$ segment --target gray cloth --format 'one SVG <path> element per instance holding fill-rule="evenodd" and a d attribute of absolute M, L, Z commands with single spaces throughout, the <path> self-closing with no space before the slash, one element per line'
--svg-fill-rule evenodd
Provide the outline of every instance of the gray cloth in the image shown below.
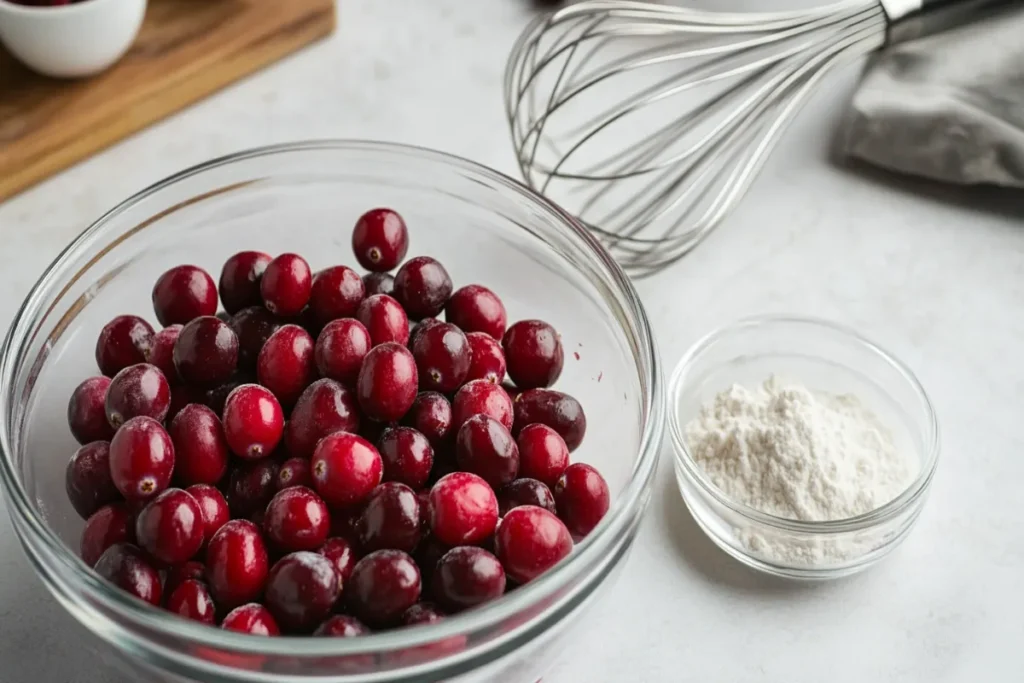
<path fill-rule="evenodd" d="M 1024 5 L 957 29 L 889 47 L 874 56 L 853 99 L 852 112 L 842 128 L 841 145 L 846 154 L 890 170 L 963 185 L 989 184 L 1024 188 Z"/>

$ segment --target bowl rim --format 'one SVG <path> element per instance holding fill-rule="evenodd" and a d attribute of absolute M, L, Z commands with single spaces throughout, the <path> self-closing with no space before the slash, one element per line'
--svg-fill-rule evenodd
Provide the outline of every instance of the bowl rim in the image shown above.
<path fill-rule="evenodd" d="M 668 389 L 668 425 L 676 462 L 704 493 L 733 512 L 755 522 L 781 530 L 811 535 L 845 533 L 869 529 L 897 517 L 926 494 L 937 467 L 940 449 L 939 429 L 936 412 L 922 385 L 910 368 L 885 349 L 848 326 L 816 317 L 770 314 L 743 318 L 718 328 L 701 338 L 686 351 L 672 372 Z M 761 511 L 729 497 L 714 484 L 693 458 L 688 445 L 678 408 L 692 364 L 714 345 L 735 334 L 753 328 L 775 325 L 793 325 L 808 326 L 838 336 L 880 358 L 905 381 L 920 402 L 926 414 L 924 459 L 917 475 L 900 494 L 880 507 L 852 517 L 825 521 L 809 521 L 786 518 Z"/>
<path fill-rule="evenodd" d="M 54 6 L 22 5 L 6 0 L 0 0 L 0 11 L 15 15 L 42 17 L 47 16 L 62 18 L 93 11 L 103 11 L 97 8 L 105 3 L 112 4 L 119 4 L 125 0 L 87 0 L 78 3 Z M 140 4 L 148 4 L 148 0 L 135 0 Z"/>
<path fill-rule="evenodd" d="M 464 633 L 493 628 L 510 617 L 541 604 L 578 578 L 580 568 L 597 565 L 624 533 L 635 533 L 638 515 L 645 509 L 659 456 L 665 425 L 663 387 L 659 355 L 646 311 L 632 283 L 612 257 L 580 222 L 549 200 L 505 174 L 459 156 L 418 146 L 371 140 L 313 139 L 251 148 L 197 164 L 150 185 L 108 210 L 71 241 L 42 273 L 17 310 L 0 349 L 0 417 L 0 479 L 11 515 L 24 523 L 33 541 L 41 541 L 50 561 L 56 560 L 69 569 L 79 591 L 83 590 L 126 619 L 155 633 L 242 653 L 287 657 L 323 657 L 388 652 L 422 646 Z M 637 456 L 629 480 L 600 523 L 564 562 L 495 603 L 450 616 L 426 629 L 403 629 L 347 639 L 283 636 L 269 639 L 215 628 L 180 618 L 168 618 L 168 614 L 111 586 L 83 563 L 46 523 L 33 507 L 12 456 L 11 427 L 16 413 L 15 379 L 25 360 L 23 344 L 46 305 L 46 299 L 58 293 L 56 280 L 84 250 L 103 239 L 101 232 L 109 222 L 137 204 L 175 184 L 208 171 L 250 159 L 284 154 L 327 151 L 358 152 L 394 155 L 455 168 L 472 178 L 482 179 L 522 199 L 563 227 L 588 255 L 595 269 L 602 269 L 618 290 L 619 305 L 632 319 L 623 332 L 630 338 L 635 361 L 640 365 L 643 422 Z M 460 655 L 437 658 L 437 665 Z M 152 643 L 153 634 L 143 636 Z"/>

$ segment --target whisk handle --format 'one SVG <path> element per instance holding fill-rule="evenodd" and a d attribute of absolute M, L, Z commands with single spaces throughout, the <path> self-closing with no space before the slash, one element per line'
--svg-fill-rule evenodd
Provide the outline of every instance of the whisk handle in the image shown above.
<path fill-rule="evenodd" d="M 939 32 L 974 21 L 995 11 L 1015 4 L 1020 0 L 878 0 L 889 19 L 888 40 L 889 44 L 910 40 Z"/>

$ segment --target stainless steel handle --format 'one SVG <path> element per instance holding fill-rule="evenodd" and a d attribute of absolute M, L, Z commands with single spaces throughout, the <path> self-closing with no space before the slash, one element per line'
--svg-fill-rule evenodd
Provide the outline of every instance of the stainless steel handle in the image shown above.
<path fill-rule="evenodd" d="M 878 0 L 889 20 L 887 43 L 902 42 L 932 34 L 979 19 L 1003 8 L 1024 5 L 1024 0 Z"/>

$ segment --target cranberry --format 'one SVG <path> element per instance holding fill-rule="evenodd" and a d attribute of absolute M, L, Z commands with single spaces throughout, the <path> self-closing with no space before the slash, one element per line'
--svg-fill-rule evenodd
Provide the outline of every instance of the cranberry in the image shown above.
<path fill-rule="evenodd" d="M 122 315 L 111 320 L 101 331 L 96 344 L 95 355 L 98 366 L 103 375 L 112 377 L 124 368 L 134 364 L 145 362 L 154 336 L 153 328 L 144 320 L 136 316 Z"/>
<path fill-rule="evenodd" d="M 338 591 L 340 595 L 345 585 L 350 578 L 358 559 L 353 543 L 342 537 L 334 537 L 328 539 L 318 551 L 332 563 L 339 579 Z"/>
<path fill-rule="evenodd" d="M 307 331 L 298 325 L 290 324 L 281 327 L 269 338 L 260 353 L 257 362 L 257 375 L 259 382 L 274 394 L 282 406 L 289 407 L 293 405 L 307 386 L 315 379 L 314 346 L 313 339 Z"/>
<path fill-rule="evenodd" d="M 309 488 L 313 488 L 313 483 L 310 463 L 307 458 L 293 457 L 284 461 L 281 465 L 278 471 L 275 484 L 277 491 L 294 486 L 303 486 Z"/>
<path fill-rule="evenodd" d="M 212 388 L 229 380 L 236 369 L 238 356 L 238 339 L 233 330 L 224 322 L 212 315 L 193 319 L 183 327 L 175 344 L 173 354 L 174 365 L 182 379 L 187 383 Z"/>
<path fill-rule="evenodd" d="M 451 546 L 478 544 L 494 533 L 498 517 L 498 503 L 494 492 L 482 477 L 466 472 L 455 472 L 440 479 L 430 491 L 429 517 L 431 531 L 438 540 Z"/>
<path fill-rule="evenodd" d="M 315 489 L 331 507 L 346 507 L 363 502 L 381 482 L 383 467 L 381 457 L 372 444 L 360 436 L 346 432 L 336 432 L 321 439 L 315 448 L 311 461 Z"/>
<path fill-rule="evenodd" d="M 569 451 L 573 451 L 582 443 L 586 430 L 586 419 L 581 405 L 575 398 L 557 391 L 546 389 L 530 389 L 519 394 L 514 403 L 514 422 L 513 433 L 517 434 L 529 424 L 540 423 L 552 428 L 562 437 Z"/>
<path fill-rule="evenodd" d="M 294 316 L 299 314 L 310 300 L 312 285 L 312 277 L 308 263 L 299 255 L 287 253 L 278 256 L 268 263 L 261 278 L 260 289 L 265 307 L 273 314 L 283 316 Z"/>
<path fill-rule="evenodd" d="M 239 365 L 246 368 L 255 368 L 261 351 L 268 340 L 282 325 L 281 320 L 261 306 L 254 306 L 241 309 L 233 315 L 229 324 L 235 332 L 239 342 Z"/>
<path fill-rule="evenodd" d="M 271 256 L 265 253 L 256 251 L 242 251 L 231 256 L 224 264 L 221 271 L 219 282 L 220 297 L 226 311 L 230 314 L 234 314 L 244 308 L 263 304 L 260 289 L 261 278 L 267 266 L 272 260 Z"/>
<path fill-rule="evenodd" d="M 371 296 L 377 294 L 383 294 L 391 296 L 394 290 L 394 277 L 387 273 L 379 273 L 371 272 L 362 277 L 366 296 Z"/>
<path fill-rule="evenodd" d="M 419 570 L 413 560 L 407 553 L 397 550 L 379 550 L 366 556 L 357 563 L 345 592 L 349 609 L 357 618 L 371 626 L 380 627 L 392 625 L 398 622 L 405 611 L 419 600 L 421 589 L 421 578 Z"/>
<path fill-rule="evenodd" d="M 205 523 L 202 510 L 196 500 L 184 490 L 172 488 L 164 491 L 155 497 L 141 510 L 136 519 L 136 537 L 141 547 L 153 558 L 166 564 L 178 564 L 191 559 L 203 545 Z"/>
<path fill-rule="evenodd" d="M 212 594 L 219 607 L 229 609 L 256 599 L 262 594 L 268 573 L 268 556 L 264 542 L 257 526 L 248 520 L 235 519 L 222 526 L 209 541 L 206 553 L 207 577 Z"/>
<path fill-rule="evenodd" d="M 338 579 L 332 563 L 321 555 L 311 552 L 299 551 L 285 556 L 274 565 L 268 577 L 265 596 L 265 603 L 277 621 L 287 632 L 310 632 L 327 617 L 338 597 L 337 589 Z"/>
<path fill-rule="evenodd" d="M 327 540 L 329 529 L 329 513 L 323 500 L 310 489 L 302 486 L 293 486 L 278 492 L 268 504 L 263 526 L 266 537 L 275 549 L 284 552 L 317 549 Z"/>
<path fill-rule="evenodd" d="M 364 358 L 372 346 L 370 334 L 364 325 L 357 320 L 349 318 L 345 318 L 332 321 L 323 328 L 315 343 L 314 355 L 317 368 L 322 376 L 350 385 L 354 385 Z"/>
<path fill-rule="evenodd" d="M 418 383 L 416 363 L 412 354 L 409 350 L 397 343 L 385 343 L 373 348 L 366 356 L 357 381 L 357 394 L 360 406 L 365 414 L 372 419 L 382 422 L 392 422 L 401 419 L 411 406 L 417 395 Z"/>
<path fill-rule="evenodd" d="M 150 347 L 146 355 L 146 361 L 157 368 L 172 386 L 180 382 L 173 360 L 173 349 L 184 325 L 176 324 L 162 329 L 153 336 Z"/>
<path fill-rule="evenodd" d="M 309 385 L 299 398 L 291 414 L 286 437 L 286 443 L 290 454 L 299 457 L 310 457 L 321 438 L 335 432 L 342 431 L 354 433 L 358 431 L 359 419 L 355 398 L 353 393 L 335 380 L 325 378 L 316 381 Z"/>
<path fill-rule="evenodd" d="M 524 505 L 531 505 L 543 508 L 552 513 L 556 513 L 556 506 L 554 497 L 549 487 L 540 481 L 529 478 L 519 478 L 502 488 L 498 493 L 499 513 L 503 518 L 511 509 Z"/>
<path fill-rule="evenodd" d="M 264 510 L 276 491 L 275 486 L 279 464 L 272 459 L 268 458 L 261 460 L 241 463 L 231 472 L 227 489 L 227 499 L 233 516 L 246 518 Z"/>
<path fill-rule="evenodd" d="M 414 605 L 405 611 L 402 617 L 402 624 L 406 626 L 423 625 L 435 623 L 444 619 L 445 615 L 441 610 L 431 603 L 426 602 L 422 602 Z"/>
<path fill-rule="evenodd" d="M 610 504 L 610 495 L 608 485 L 600 473 L 590 465 L 583 463 L 574 463 L 566 468 L 553 488 L 558 514 L 575 538 L 582 538 L 588 535 L 608 511 Z"/>
<path fill-rule="evenodd" d="M 140 416 L 128 420 L 117 432 L 111 442 L 109 456 L 112 480 L 119 491 L 128 500 L 149 499 L 162 491 L 169 485 L 175 462 L 174 448 L 170 437 L 158 421 L 150 417 Z"/>
<path fill-rule="evenodd" d="M 228 446 L 221 423 L 214 412 L 206 406 L 194 403 L 185 406 L 171 421 L 168 430 L 175 449 L 175 466 L 174 477 L 176 481 L 184 485 L 201 484 L 214 484 L 220 481 L 226 472 L 229 458 Z"/>
<path fill-rule="evenodd" d="M 223 494 L 216 488 L 208 484 L 195 484 L 187 488 L 186 492 L 195 499 L 202 513 L 204 539 L 208 541 L 220 528 L 230 520 L 229 506 Z"/>
<path fill-rule="evenodd" d="M 109 441 L 96 441 L 79 448 L 69 461 L 65 471 L 65 489 L 73 508 L 85 520 L 101 507 L 119 499 L 120 495 L 111 478 L 109 462 Z"/>
<path fill-rule="evenodd" d="M 471 358 L 470 367 L 466 379 L 471 380 L 483 379 L 494 384 L 500 384 L 506 374 L 506 364 L 503 351 L 499 342 L 485 333 L 479 332 L 473 332 L 467 335 Z"/>
<path fill-rule="evenodd" d="M 280 629 L 272 614 L 260 603 L 248 603 L 235 608 L 225 616 L 220 628 L 252 635 L 269 636 L 280 636 Z"/>
<path fill-rule="evenodd" d="M 339 265 L 321 271 L 313 278 L 309 306 L 314 320 L 321 326 L 338 319 L 355 317 L 359 305 L 365 296 L 365 287 L 359 275 L 351 268 Z"/>
<path fill-rule="evenodd" d="M 84 526 L 80 542 L 80 554 L 82 559 L 88 566 L 92 567 L 106 550 L 115 544 L 127 542 L 135 543 L 134 519 L 126 504 L 120 503 L 113 503 L 100 508 L 89 517 Z"/>
<path fill-rule="evenodd" d="M 544 573 L 572 551 L 573 543 L 570 532 L 556 515 L 540 507 L 527 505 L 514 508 L 508 512 L 496 532 L 495 541 L 496 554 L 509 577 L 518 583 L 525 583 Z"/>
<path fill-rule="evenodd" d="M 313 636 L 330 637 L 353 637 L 367 634 L 370 632 L 363 623 L 353 617 L 345 615 L 334 615 L 322 623 L 314 632 Z"/>
<path fill-rule="evenodd" d="M 378 486 L 371 494 L 364 507 L 357 526 L 361 546 L 364 550 L 371 551 L 386 549 L 396 549 L 411 553 L 420 540 L 421 514 L 419 499 L 413 490 L 406 485 L 396 482 L 386 482 Z"/>
<path fill-rule="evenodd" d="M 470 608 L 500 597 L 505 592 L 506 576 L 501 564 L 495 556 L 482 548 L 463 546 L 454 548 L 444 555 L 438 563 L 433 578 L 432 594 L 439 604 L 447 610 L 454 612 Z"/>
<path fill-rule="evenodd" d="M 369 333 L 373 346 L 389 342 L 393 342 L 405 345 L 409 340 L 409 322 L 406 313 L 395 299 L 387 295 L 378 294 L 366 297 L 358 308 L 356 316 L 359 322 L 365 326 Z"/>
<path fill-rule="evenodd" d="M 124 368 L 113 378 L 106 393 L 105 408 L 108 421 L 116 429 L 129 419 L 139 416 L 148 416 L 162 422 L 169 408 L 170 400 L 170 387 L 164 375 L 153 365 L 141 363 Z"/>
<path fill-rule="evenodd" d="M 501 387 L 487 380 L 474 380 L 463 385 L 455 395 L 452 410 L 453 414 L 452 427 L 456 434 L 463 424 L 471 417 L 475 415 L 485 415 L 498 421 L 507 429 L 512 429 L 514 412 L 512 402 Z"/>
<path fill-rule="evenodd" d="M 341 537 L 354 543 L 358 542 L 358 532 L 357 528 L 359 518 L 362 512 L 362 504 L 357 504 L 352 506 L 341 508 L 336 508 L 332 511 L 331 522 L 331 535 Z"/>
<path fill-rule="evenodd" d="M 358 261 L 362 267 L 370 271 L 383 272 L 394 269 L 405 257 L 408 247 L 408 233 L 404 220 L 397 212 L 384 208 L 377 208 L 367 212 L 359 218 L 353 231 L 352 240 L 353 250 Z"/>
<path fill-rule="evenodd" d="M 184 324 L 195 318 L 203 316 L 213 316 L 217 310 L 217 291 L 212 277 L 204 270 L 192 265 L 181 265 L 168 270 L 156 281 L 152 293 L 152 300 L 157 318 L 161 325 Z"/>
<path fill-rule="evenodd" d="M 174 592 L 169 593 L 166 603 L 167 610 L 181 617 L 210 625 L 215 624 L 216 618 L 215 607 L 208 588 L 205 584 L 195 580 L 186 580 L 177 587 Z"/>
<path fill-rule="evenodd" d="M 544 424 L 535 423 L 526 426 L 520 431 L 517 440 L 520 456 L 520 467 L 519 476 L 537 479 L 552 488 L 562 473 L 569 465 L 570 457 L 568 448 L 558 432 Z"/>
<path fill-rule="evenodd" d="M 171 392 L 171 399 L 167 415 L 165 419 L 169 424 L 188 405 L 194 403 L 203 404 L 206 397 L 206 392 L 200 388 L 184 384 L 180 384 L 172 387 Z"/>
<path fill-rule="evenodd" d="M 201 562 L 193 560 L 173 567 L 168 570 L 166 578 L 164 582 L 163 591 L 166 595 L 171 595 L 180 585 L 186 581 L 193 580 L 205 584 L 207 583 L 205 565 Z"/>
<path fill-rule="evenodd" d="M 465 380 L 469 372 L 471 360 L 470 346 L 465 334 L 458 328 L 451 324 L 438 322 L 416 335 L 412 348 L 413 355 L 419 370 L 419 384 L 425 389 L 448 393 L 454 392 Z"/>
<path fill-rule="evenodd" d="M 519 388 L 526 389 L 551 386 L 560 376 L 563 366 L 563 349 L 559 335 L 549 324 L 538 320 L 523 320 L 512 325 L 506 332 L 502 340 L 509 377 Z"/>
<path fill-rule="evenodd" d="M 425 436 L 433 447 L 437 448 L 444 442 L 450 431 L 452 423 L 452 406 L 445 396 L 436 392 L 423 392 L 418 395 L 403 419 L 403 423 L 418 431 Z"/>
<path fill-rule="evenodd" d="M 111 380 L 107 377 L 101 376 L 87 379 L 76 387 L 69 401 L 67 411 L 67 420 L 73 436 L 82 445 L 97 441 L 107 441 L 111 439 L 115 431 L 106 418 L 105 407 L 106 392 Z"/>
<path fill-rule="evenodd" d="M 420 489 L 425 485 L 429 477 L 433 462 L 433 449 L 426 437 L 412 427 L 398 427 L 386 430 L 378 442 L 378 449 L 382 458 L 384 471 L 383 477 L 384 481 L 397 481 L 415 489 Z"/>
<path fill-rule="evenodd" d="M 401 303 L 410 319 L 419 319 L 438 315 L 444 308 L 453 290 L 451 278 L 443 266 L 433 258 L 421 256 L 407 261 L 396 273 L 394 286 L 395 298 Z"/>
<path fill-rule="evenodd" d="M 94 569 L 103 578 L 132 595 L 155 606 L 159 606 L 162 594 L 159 573 L 146 560 L 142 552 L 135 546 L 125 543 L 118 543 L 109 547 L 96 562 Z"/>
<path fill-rule="evenodd" d="M 421 572 L 424 593 L 430 592 L 432 583 L 432 578 L 438 562 L 452 547 L 442 543 L 435 537 L 428 535 L 421 542 L 415 552 L 415 560 Z M 429 511 L 429 500 L 427 506 L 422 509 Z"/>
<path fill-rule="evenodd" d="M 256 384 L 244 384 L 235 388 L 227 397 L 224 408 L 224 431 L 227 443 L 233 452 L 240 458 L 252 460 L 269 456 L 281 440 L 284 430 L 284 416 L 282 408 L 275 396 L 268 389 Z"/>
<path fill-rule="evenodd" d="M 467 333 L 480 333 L 485 334 L 496 340 L 500 340 L 505 332 L 507 323 L 506 310 L 501 300 L 490 290 L 480 285 L 469 285 L 461 288 L 452 294 L 445 307 L 446 320 L 456 325 Z"/>

